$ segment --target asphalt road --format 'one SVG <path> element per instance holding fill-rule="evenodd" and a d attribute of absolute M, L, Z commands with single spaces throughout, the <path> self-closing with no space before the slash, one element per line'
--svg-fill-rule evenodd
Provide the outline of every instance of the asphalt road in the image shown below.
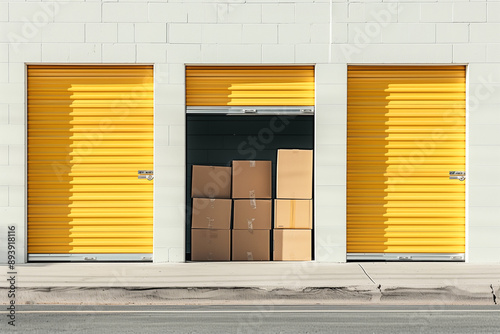
<path fill-rule="evenodd" d="M 170 333 L 365 333 L 500 333 L 500 306 L 337 306 L 279 306 L 275 305 L 259 306 L 79 306 L 48 306 L 20 305 L 16 307 L 15 327 L 8 325 L 8 319 L 3 311 L 0 327 L 0 333 Z"/>

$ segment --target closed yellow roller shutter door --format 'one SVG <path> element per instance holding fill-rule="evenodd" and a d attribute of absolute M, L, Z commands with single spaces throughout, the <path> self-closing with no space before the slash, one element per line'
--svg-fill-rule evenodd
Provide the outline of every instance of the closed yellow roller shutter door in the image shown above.
<path fill-rule="evenodd" d="M 465 171 L 465 66 L 350 66 L 348 70 L 348 137 L 347 170 L 347 253 L 411 253 L 456 254 L 465 252 L 465 182 L 449 179 L 449 171 Z"/>
<path fill-rule="evenodd" d="M 149 66 L 28 66 L 28 254 L 152 254 L 153 234 L 153 183 L 143 179 L 138 179 L 138 170 L 153 170 L 153 68 Z"/>
<path fill-rule="evenodd" d="M 186 106 L 314 106 L 314 66 L 187 66 L 186 71 Z"/>

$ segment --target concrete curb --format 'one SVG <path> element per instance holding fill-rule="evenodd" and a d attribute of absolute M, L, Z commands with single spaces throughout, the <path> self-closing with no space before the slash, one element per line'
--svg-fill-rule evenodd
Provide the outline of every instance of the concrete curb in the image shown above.
<path fill-rule="evenodd" d="M 246 305 L 250 304 L 267 305 L 313 304 L 320 305 L 364 305 L 368 304 L 415 305 L 495 305 L 495 299 L 490 287 L 462 289 L 455 287 L 424 288 L 408 287 L 391 287 L 383 288 L 371 286 L 361 287 L 309 287 L 298 289 L 274 288 L 224 287 L 180 288 L 171 288 L 105 287 L 101 288 L 65 287 L 19 288 L 16 297 L 16 304 L 21 305 L 44 304 L 99 305 L 207 305 L 221 304 Z M 5 288 L 3 289 L 0 304 L 7 304 Z"/>

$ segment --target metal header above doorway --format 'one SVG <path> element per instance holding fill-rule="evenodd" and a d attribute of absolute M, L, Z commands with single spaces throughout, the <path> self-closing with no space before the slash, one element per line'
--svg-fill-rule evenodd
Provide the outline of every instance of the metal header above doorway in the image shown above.
<path fill-rule="evenodd" d="M 255 114 L 260 115 L 314 115 L 315 108 L 312 106 L 186 106 L 186 113 L 191 114 L 215 114 L 238 115 L 251 115 Z"/>

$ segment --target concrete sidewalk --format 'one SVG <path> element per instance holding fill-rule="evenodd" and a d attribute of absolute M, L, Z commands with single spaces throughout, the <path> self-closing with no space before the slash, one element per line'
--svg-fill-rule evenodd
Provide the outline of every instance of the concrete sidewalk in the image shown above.
<path fill-rule="evenodd" d="M 500 293 L 500 265 L 484 265 L 460 263 L 414 263 L 408 262 L 386 263 L 354 263 L 332 264 L 309 262 L 266 262 L 262 263 L 249 262 L 191 263 L 167 264 L 137 263 L 53 263 L 17 265 L 16 270 L 17 304 L 45 303 L 108 304 L 154 304 L 158 303 L 181 304 L 280 302 L 285 303 L 293 302 L 335 304 L 357 303 L 428 304 L 495 304 Z M 7 303 L 7 292 L 0 295 L 0 303 Z M 2 276 L 8 278 L 6 265 L 1 270 Z M 8 288 L 5 284 L 1 289 Z"/>

